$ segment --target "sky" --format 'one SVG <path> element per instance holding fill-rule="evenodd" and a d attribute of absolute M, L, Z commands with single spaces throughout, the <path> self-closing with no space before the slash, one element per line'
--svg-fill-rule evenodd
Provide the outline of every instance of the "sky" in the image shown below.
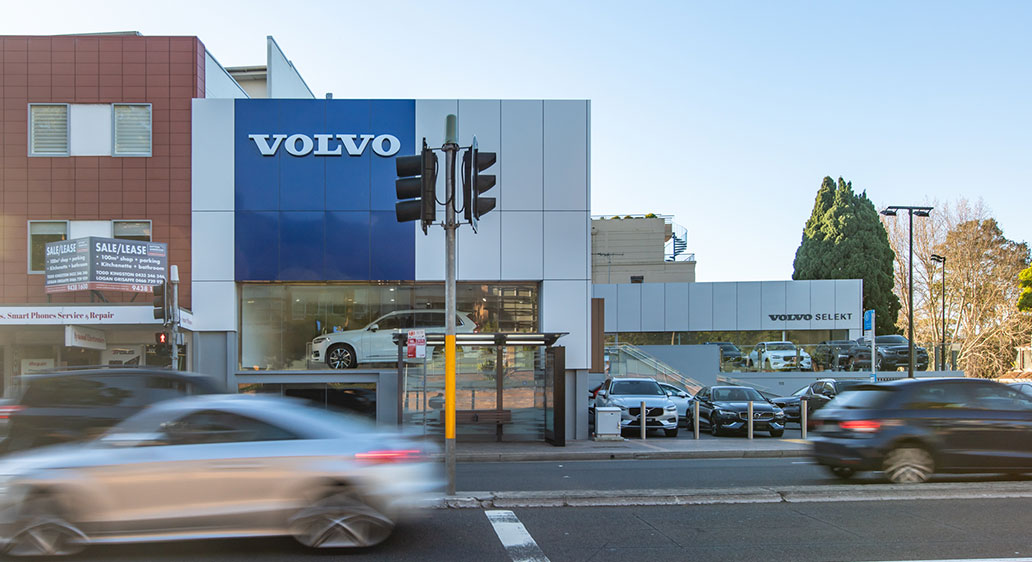
<path fill-rule="evenodd" d="M 331 91 L 335 98 L 591 99 L 591 170 L 592 214 L 668 214 L 689 232 L 688 250 L 697 256 L 697 281 L 790 280 L 795 253 L 823 176 L 841 177 L 868 195 L 877 207 L 981 200 L 1011 240 L 1032 241 L 1032 24 L 1032 1 L 778 1 L 565 2 L 529 0 L 509 2 L 294 1 L 51 1 L 44 19 L 37 4 L 8 1 L 2 11 L 0 34 L 52 34 L 133 30 L 148 35 L 196 35 L 223 66 L 265 64 L 265 36 L 272 35 L 318 98 Z"/>

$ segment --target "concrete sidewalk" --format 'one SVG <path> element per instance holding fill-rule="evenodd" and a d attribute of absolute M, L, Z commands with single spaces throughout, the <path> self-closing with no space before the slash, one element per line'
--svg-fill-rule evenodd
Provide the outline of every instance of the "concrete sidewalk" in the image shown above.
<path fill-rule="evenodd" d="M 744 438 L 696 439 L 684 438 L 626 439 L 622 441 L 604 441 L 582 440 L 568 441 L 565 447 L 558 447 L 542 442 L 459 442 L 456 446 L 456 462 L 497 462 L 652 459 L 729 458 L 804 457 L 809 455 L 810 445 L 801 439 L 778 439 L 766 438 L 750 440 Z"/>

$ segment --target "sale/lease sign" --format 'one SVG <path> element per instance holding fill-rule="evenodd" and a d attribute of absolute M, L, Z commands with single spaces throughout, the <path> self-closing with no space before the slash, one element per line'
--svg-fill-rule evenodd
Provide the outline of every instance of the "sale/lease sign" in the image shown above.
<path fill-rule="evenodd" d="M 406 356 L 410 359 L 421 359 L 426 357 L 426 336 L 424 328 L 418 330 L 409 330 L 407 340 L 407 351 Z"/>

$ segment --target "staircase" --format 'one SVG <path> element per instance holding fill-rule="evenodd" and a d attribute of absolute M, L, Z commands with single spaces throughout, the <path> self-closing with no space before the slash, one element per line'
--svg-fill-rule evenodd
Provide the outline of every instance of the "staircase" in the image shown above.
<path fill-rule="evenodd" d="M 693 394 L 699 390 L 704 385 L 680 372 L 676 369 L 650 355 L 634 345 L 623 343 L 618 343 L 605 346 L 605 351 L 609 356 L 609 374 L 613 377 L 651 377 L 660 382 L 664 382 L 684 388 Z"/>

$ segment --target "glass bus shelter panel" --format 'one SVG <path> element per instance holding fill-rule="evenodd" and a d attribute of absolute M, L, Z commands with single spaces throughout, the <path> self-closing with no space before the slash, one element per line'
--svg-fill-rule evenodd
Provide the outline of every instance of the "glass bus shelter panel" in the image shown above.
<path fill-rule="evenodd" d="M 313 405 L 335 411 L 356 415 L 376 420 L 376 383 L 251 383 L 238 385 L 238 392 L 242 394 L 268 394 L 309 400 Z"/>

